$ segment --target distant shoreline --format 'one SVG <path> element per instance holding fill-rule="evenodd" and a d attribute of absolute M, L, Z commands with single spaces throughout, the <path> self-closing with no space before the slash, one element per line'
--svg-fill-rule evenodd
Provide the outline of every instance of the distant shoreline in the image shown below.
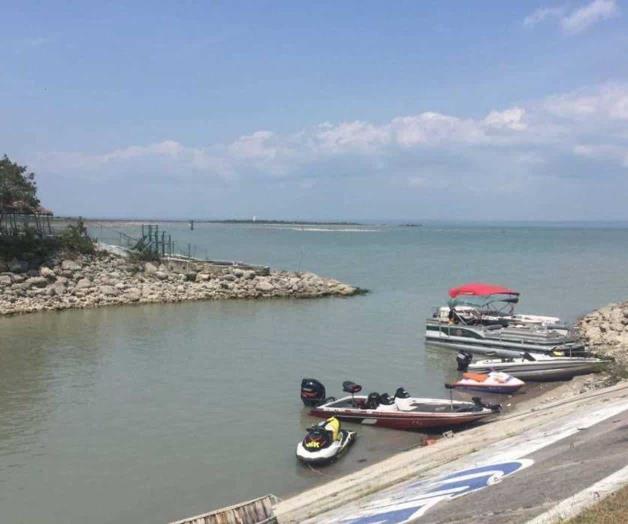
<path fill-rule="evenodd" d="M 156 218 L 136 219 L 108 218 L 84 218 L 85 223 L 103 222 L 126 223 L 188 223 L 192 221 L 196 224 L 234 224 L 257 225 L 299 225 L 316 226 L 320 225 L 327 226 L 367 226 L 368 224 L 358 222 L 340 221 L 312 221 L 290 220 L 263 220 L 241 219 L 222 219 L 218 220 L 198 219 L 154 219 Z M 57 217 L 62 219 L 67 217 Z"/>

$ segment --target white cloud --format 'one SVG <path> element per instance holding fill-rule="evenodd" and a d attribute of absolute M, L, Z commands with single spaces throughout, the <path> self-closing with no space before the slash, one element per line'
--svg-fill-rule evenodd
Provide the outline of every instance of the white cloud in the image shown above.
<path fill-rule="evenodd" d="M 390 125 L 396 144 L 406 147 L 410 147 L 422 144 L 427 145 L 434 145 L 446 143 L 476 143 L 484 141 L 485 136 L 480 123 L 470 119 L 463 119 L 453 116 L 432 112 L 426 112 L 412 116 L 398 117 L 392 120 Z"/>
<path fill-rule="evenodd" d="M 271 142 L 275 134 L 269 131 L 258 131 L 250 135 L 246 135 L 239 138 L 229 146 L 229 151 L 233 156 L 245 159 L 262 160 L 271 160 L 277 157 L 278 152 L 278 148 L 273 146 Z"/>
<path fill-rule="evenodd" d="M 572 118 L 600 118 L 612 120 L 628 120 L 628 86 L 624 84 L 608 84 L 594 89 L 586 89 L 551 97 L 545 102 L 545 107 L 549 112 L 558 116 Z"/>
<path fill-rule="evenodd" d="M 225 181 L 249 177 L 258 178 L 276 177 L 315 180 L 314 174 L 340 173 L 335 176 L 367 177 L 375 175 L 397 177 L 410 187 L 433 187 L 436 178 L 457 177 L 472 166 L 479 172 L 519 170 L 522 181 L 526 175 L 537 176 L 559 159 L 573 162 L 586 158 L 619 166 L 628 163 L 628 84 L 606 84 L 548 97 L 528 104 L 490 111 L 485 115 L 473 118 L 430 112 L 396 117 L 382 123 L 359 121 L 320 124 L 294 133 L 279 134 L 265 129 L 244 135 L 229 143 L 200 146 L 188 146 L 174 140 L 166 140 L 152 144 L 124 146 L 105 153 L 55 152 L 41 154 L 34 163 L 37 170 L 106 178 L 110 174 L 123 173 L 140 177 L 147 173 L 182 179 L 189 177 L 215 178 Z"/>
<path fill-rule="evenodd" d="M 559 6 L 561 7 L 546 7 L 538 8 L 529 15 L 525 17 L 524 22 L 523 22 L 525 26 L 533 26 L 545 21 L 552 19 L 561 18 L 564 14 L 566 10 L 565 7 Z"/>
<path fill-rule="evenodd" d="M 568 33 L 577 33 L 585 30 L 596 23 L 613 17 L 618 15 L 619 11 L 615 0 L 595 0 L 587 5 L 575 10 L 571 13 L 561 19 L 561 27 Z"/>
<path fill-rule="evenodd" d="M 568 34 L 576 34 L 584 31 L 597 23 L 614 17 L 619 15 L 619 9 L 615 0 L 595 0 L 579 8 L 569 9 L 565 6 L 542 7 L 535 10 L 530 15 L 526 16 L 523 22 L 524 26 L 532 27 L 544 22 L 553 20 L 558 22 L 563 31 Z"/>
<path fill-rule="evenodd" d="M 525 113 L 525 109 L 518 107 L 514 107 L 503 111 L 491 111 L 484 120 L 484 122 L 487 126 L 495 128 L 505 128 L 517 131 L 525 130 L 527 126 L 524 121 Z"/>
<path fill-rule="evenodd" d="M 336 124 L 325 123 L 318 126 L 313 135 L 313 143 L 315 148 L 322 152 L 337 153 L 343 153 L 353 151 L 367 152 L 377 148 L 388 143 L 390 139 L 390 134 L 388 128 L 359 121 Z"/>

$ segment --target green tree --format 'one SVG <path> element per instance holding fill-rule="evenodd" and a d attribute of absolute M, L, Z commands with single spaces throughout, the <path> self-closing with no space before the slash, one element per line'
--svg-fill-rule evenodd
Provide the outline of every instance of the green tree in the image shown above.
<path fill-rule="evenodd" d="M 13 210 L 17 206 L 19 211 L 27 210 L 32 211 L 36 210 L 40 203 L 38 196 L 34 173 L 28 171 L 27 166 L 22 166 L 11 161 L 6 154 L 0 161 L 0 211 L 7 210 Z"/>

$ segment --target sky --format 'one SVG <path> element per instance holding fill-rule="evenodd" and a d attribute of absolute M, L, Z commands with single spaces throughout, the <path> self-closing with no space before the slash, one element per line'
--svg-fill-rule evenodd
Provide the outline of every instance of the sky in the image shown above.
<path fill-rule="evenodd" d="M 628 220 L 628 3 L 621 0 L 457 1 L 326 1 L 206 0 L 102 2 L 3 0 L 0 41 L 0 152 L 35 171 L 43 204 L 59 215 L 123 218 L 231 218 L 409 220 Z"/>

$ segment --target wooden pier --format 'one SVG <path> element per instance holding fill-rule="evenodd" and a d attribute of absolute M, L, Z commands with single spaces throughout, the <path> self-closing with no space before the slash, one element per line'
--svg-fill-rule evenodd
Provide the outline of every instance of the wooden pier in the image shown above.
<path fill-rule="evenodd" d="M 274 495 L 270 494 L 262 497 L 200 515 L 169 523 L 172 524 L 274 524 L 277 522 L 274 516 L 273 507 L 279 500 Z"/>

